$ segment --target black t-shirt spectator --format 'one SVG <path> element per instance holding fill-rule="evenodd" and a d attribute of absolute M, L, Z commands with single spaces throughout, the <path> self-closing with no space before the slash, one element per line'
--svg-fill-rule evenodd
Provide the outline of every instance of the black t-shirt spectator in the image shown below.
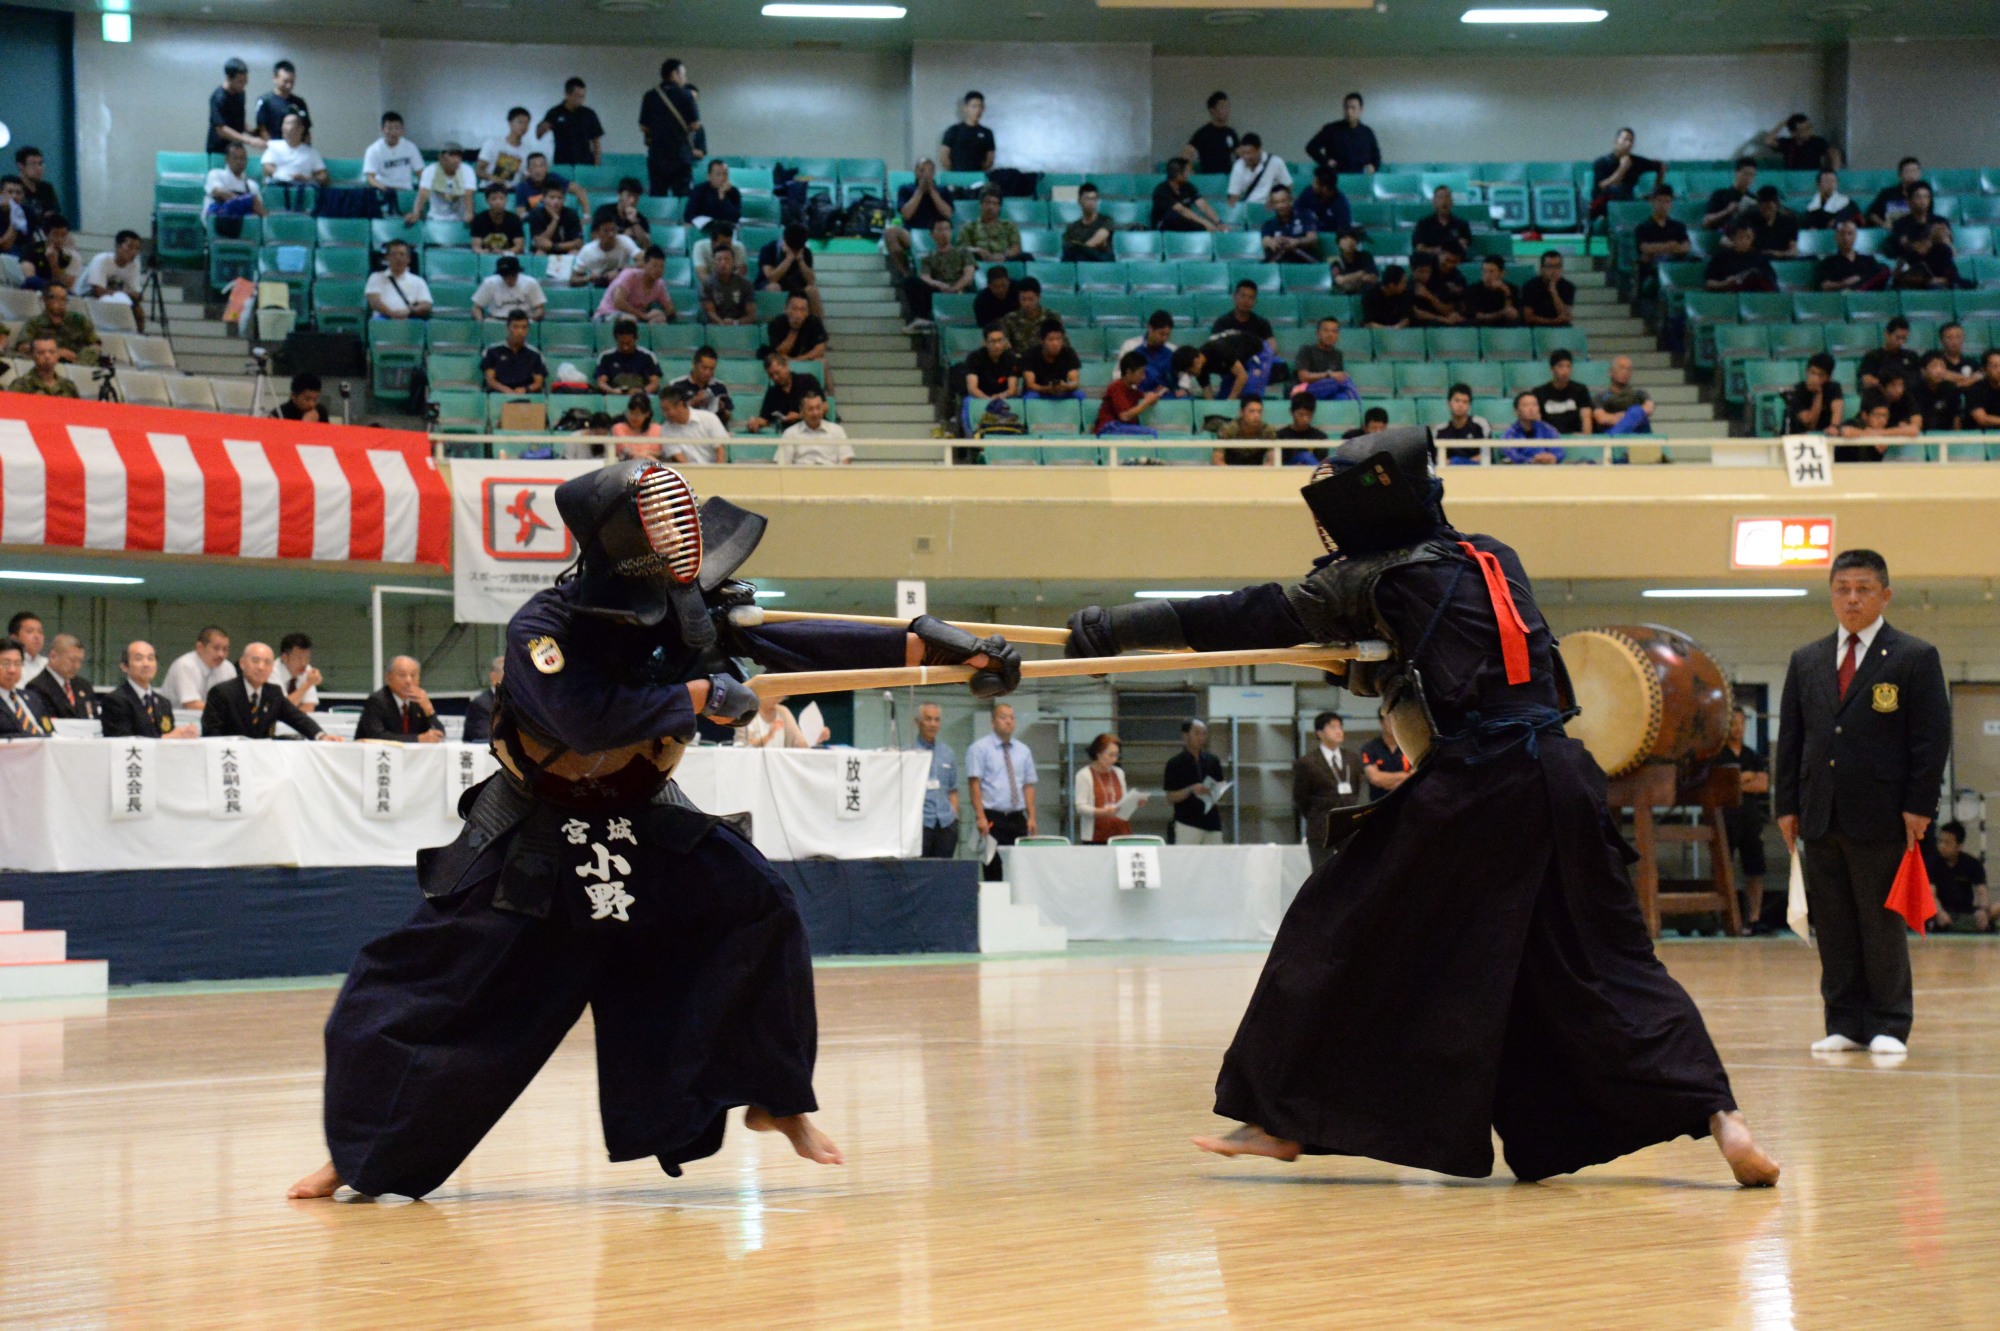
<path fill-rule="evenodd" d="M 309 111 L 305 100 L 295 93 L 288 96 L 281 96 L 274 91 L 262 95 L 255 106 L 254 119 L 259 136 L 269 139 L 282 138 L 282 127 L 285 116 L 293 112 L 309 117 Z"/>
<path fill-rule="evenodd" d="M 790 389 L 782 389 L 774 383 L 768 386 L 763 396 L 758 415 L 771 423 L 799 412 L 802 401 L 810 394 L 823 394 L 820 381 L 815 375 L 793 371 Z"/>
<path fill-rule="evenodd" d="M 503 342 L 489 347 L 482 357 L 480 368 L 482 372 L 492 371 L 496 381 L 507 388 L 527 392 L 536 376 L 542 376 L 546 387 L 547 367 L 539 352 L 532 346 L 524 345 L 517 351 Z"/>
<path fill-rule="evenodd" d="M 1415 302 L 1414 294 L 1407 285 L 1400 294 L 1392 295 L 1385 289 L 1379 286 L 1369 290 L 1363 298 L 1363 319 L 1366 324 L 1393 327 L 1402 325 L 1413 317 Z"/>
<path fill-rule="evenodd" d="M 1051 385 L 1063 382 L 1072 370 L 1080 370 L 1080 358 L 1074 348 L 1065 342 L 1053 360 L 1046 356 L 1044 347 L 1037 346 L 1023 362 L 1023 374 L 1031 371 L 1037 381 L 1045 385 Z"/>
<path fill-rule="evenodd" d="M 326 404 L 322 402 L 315 405 L 310 414 L 300 409 L 294 401 L 287 399 L 272 412 L 273 418 L 323 424 L 330 423 L 330 416 Z"/>
<path fill-rule="evenodd" d="M 1976 909 L 1976 890 L 1987 882 L 1982 859 L 1961 849 L 1956 864 L 1947 864 L 1936 850 L 1933 841 L 1924 843 L 1924 857 L 1929 879 L 1933 886 L 1938 906 L 1953 916 L 1968 915 Z"/>
<path fill-rule="evenodd" d="M 1973 410 L 1982 410 L 1992 416 L 2000 416 L 2000 389 L 1982 378 L 1964 390 L 1963 409 L 1966 427 L 1970 429 L 1983 429 L 1988 427 L 1977 425 L 1972 418 Z"/>
<path fill-rule="evenodd" d="M 1920 221 L 1913 212 L 1906 212 L 1892 223 L 1890 230 L 1892 248 L 1899 254 L 1908 254 L 1912 245 L 1928 240 L 1940 220 L 1934 213 Z"/>
<path fill-rule="evenodd" d="M 1802 140 L 1787 135 L 1777 139 L 1777 148 L 1787 171 L 1818 171 L 1830 165 L 1831 146 L 1825 138 L 1815 135 Z"/>
<path fill-rule="evenodd" d="M 1760 272 L 1775 286 L 1775 278 L 1769 257 L 1753 250 L 1746 253 L 1729 246 L 1719 250 L 1710 258 L 1704 273 L 1704 281 L 1726 281 L 1743 273 Z"/>
<path fill-rule="evenodd" d="M 595 376 L 618 386 L 620 378 L 638 381 L 625 387 L 643 389 L 647 382 L 661 373 L 657 358 L 644 348 L 635 346 L 629 354 L 615 347 L 601 355 L 596 366 Z"/>
<path fill-rule="evenodd" d="M 504 211 L 497 220 L 488 208 L 475 215 L 470 225 L 473 249 L 488 252 L 504 252 L 511 248 L 512 242 L 525 236 L 524 224 L 518 215 L 511 210 Z"/>
<path fill-rule="evenodd" d="M 1341 278 L 1362 273 L 1379 276 L 1375 257 L 1367 251 L 1357 248 L 1351 260 L 1335 249 L 1329 260 L 1330 273 L 1337 283 Z"/>
<path fill-rule="evenodd" d="M 1748 191 L 1737 189 L 1733 185 L 1715 191 L 1710 195 L 1703 212 L 1705 218 L 1727 211 L 1732 219 L 1739 213 L 1754 210 L 1754 195 Z"/>
<path fill-rule="evenodd" d="M 1464 270 L 1454 270 L 1448 274 L 1439 267 L 1433 269 L 1431 276 L 1423 285 L 1431 295 L 1448 307 L 1458 308 L 1464 300 L 1468 285 Z"/>
<path fill-rule="evenodd" d="M 764 279 L 764 269 L 777 267 L 785 258 L 785 249 L 782 239 L 770 241 L 760 249 L 757 258 L 758 269 L 755 275 L 755 284 L 761 289 L 777 289 L 792 293 L 801 292 L 812 282 L 813 274 L 812 251 L 808 248 L 800 251 L 799 258 L 775 284 Z"/>
<path fill-rule="evenodd" d="M 989 396 L 1000 394 L 1006 389 L 1008 380 L 1020 378 L 1022 371 L 1021 359 L 1013 350 L 1005 350 L 996 360 L 983 346 L 967 357 L 963 364 L 963 373 L 976 376 L 979 390 Z"/>
<path fill-rule="evenodd" d="M 1463 298 L 1463 307 L 1468 316 L 1498 315 L 1510 302 L 1514 304 L 1517 314 L 1520 308 L 1517 292 L 1510 284 L 1504 284 L 1498 289 L 1492 288 L 1482 282 L 1469 286 Z"/>
<path fill-rule="evenodd" d="M 242 92 L 230 92 L 226 86 L 218 86 L 211 95 L 209 106 L 209 126 L 206 151 L 212 154 L 223 154 L 232 141 L 218 131 L 223 127 L 246 133 L 246 94 Z"/>
<path fill-rule="evenodd" d="M 1636 226 L 1634 234 L 1636 243 L 1640 248 L 1650 244 L 1685 243 L 1690 239 L 1686 225 L 1679 220 L 1671 217 L 1662 222 L 1656 222 L 1650 216 Z"/>
<path fill-rule="evenodd" d="M 1361 752 L 1361 759 L 1364 769 L 1372 767 L 1386 773 L 1408 772 L 1412 768 L 1407 755 L 1399 749 L 1393 749 L 1379 736 L 1365 743 Z M 1371 803 L 1384 797 L 1391 792 L 1369 783 Z"/>
<path fill-rule="evenodd" d="M 1796 243 L 1800 228 L 1795 218 L 1781 210 L 1776 217 L 1767 222 L 1760 212 L 1752 214 L 1750 220 L 1755 236 L 1753 247 L 1761 253 L 1781 253 L 1791 250 Z"/>
<path fill-rule="evenodd" d="M 1019 309 L 1019 291 L 1010 285 L 1006 297 L 995 296 L 990 289 L 982 289 L 974 299 L 974 323 L 983 329 Z"/>
<path fill-rule="evenodd" d="M 1909 211 L 1909 202 L 1904 186 L 1900 183 L 1881 189 L 1867 208 L 1868 215 L 1893 221 L 1897 215 Z"/>
<path fill-rule="evenodd" d="M 995 151 L 995 139 L 992 131 L 983 125 L 968 125 L 961 121 L 948 128 L 941 136 L 940 142 L 950 153 L 951 169 L 955 171 L 983 171 L 986 167 L 987 155 Z"/>
<path fill-rule="evenodd" d="M 581 239 L 583 234 L 580 219 L 575 209 L 565 206 L 555 226 L 553 239 L 558 245 Z M 549 229 L 550 216 L 545 209 L 538 209 L 530 214 L 526 225 L 533 235 L 540 235 Z"/>
<path fill-rule="evenodd" d="M 1224 768 L 1215 754 L 1204 751 L 1198 758 L 1184 748 L 1167 760 L 1163 776 L 1164 789 L 1170 791 L 1185 789 L 1206 780 L 1213 790 L 1225 780 Z M 1173 822 L 1196 829 L 1219 832 L 1222 827 L 1221 804 L 1206 809 L 1199 795 L 1190 795 L 1173 805 Z"/>
<path fill-rule="evenodd" d="M 1188 143 L 1197 150 L 1196 172 L 1204 174 L 1225 174 L 1231 170 L 1238 141 L 1237 131 L 1233 127 L 1216 125 L 1210 121 L 1189 136 Z"/>
<path fill-rule="evenodd" d="M 1448 422 L 1434 430 L 1436 438 L 1482 440 L 1490 437 L 1488 431 L 1480 422 L 1478 418 L 1469 417 L 1463 427 Z M 1468 456 L 1476 456 L 1476 452 L 1466 451 Z"/>
<path fill-rule="evenodd" d="M 1874 377 L 1879 383 L 1886 383 L 1890 378 L 1901 377 L 1907 380 L 1915 380 L 1919 375 L 1920 365 L 1916 354 L 1906 348 L 1894 352 L 1886 347 L 1878 347 L 1863 355 L 1859 362 L 1857 378 Z"/>
<path fill-rule="evenodd" d="M 706 179 L 692 189 L 683 213 L 688 218 L 708 218 L 712 222 L 726 222 L 733 226 L 742 220 L 742 196 L 740 190 L 732 188 L 726 193 L 718 192 Z"/>
<path fill-rule="evenodd" d="M 1323 431 L 1311 425 L 1301 428 L 1289 423 L 1277 430 L 1277 438 L 1285 440 L 1326 440 L 1329 436 Z M 1313 450 L 1316 454 L 1324 452 L 1321 450 Z"/>
<path fill-rule="evenodd" d="M 691 126 L 699 120 L 699 111 L 693 95 L 681 86 L 655 86 L 642 100 L 638 124 L 647 132 L 649 161 L 672 166 L 692 161 L 683 122 Z M 671 111 L 665 98 L 671 100 Z M 679 119 L 673 114 L 676 109 L 679 113 Z"/>
<path fill-rule="evenodd" d="M 1858 226 L 1863 225 L 1860 207 L 1850 199 L 1845 200 L 1840 207 L 1830 210 L 1822 206 L 1820 199 L 1816 196 L 1801 216 L 1803 229 L 1833 229 L 1842 222 L 1852 220 Z"/>
<path fill-rule="evenodd" d="M 1152 228 L 1156 230 L 1194 230 L 1203 228 L 1174 211 L 1176 204 L 1191 208 L 1202 197 L 1190 181 L 1183 179 L 1177 184 L 1171 180 L 1163 180 L 1153 191 L 1151 209 Z"/>
<path fill-rule="evenodd" d="M 1839 382 L 1831 379 L 1822 387 L 1819 414 L 1808 421 L 1801 419 L 1800 413 L 1809 409 L 1812 393 L 1803 380 L 1798 383 L 1784 395 L 1786 417 L 1784 427 L 1785 433 L 1825 433 L 1841 422 L 1844 414 L 1843 393 Z"/>
<path fill-rule="evenodd" d="M 1555 293 L 1551 293 L 1545 283 L 1537 278 L 1521 284 L 1519 298 L 1525 310 L 1531 311 L 1543 319 L 1554 319 L 1558 314 L 1556 297 L 1560 298 L 1562 305 L 1575 312 L 1575 286 L 1566 278 L 1558 279 Z"/>
<path fill-rule="evenodd" d="M 1210 332 L 1215 335 L 1231 334 L 1255 343 L 1255 349 L 1248 354 L 1253 354 L 1274 338 L 1274 330 L 1269 321 L 1253 311 L 1244 319 L 1239 319 L 1236 311 L 1233 309 L 1214 320 Z"/>
<path fill-rule="evenodd" d="M 1212 380 L 1220 382 L 1225 388 L 1233 380 L 1235 369 L 1260 348 L 1251 345 L 1241 333 L 1225 333 L 1211 339 L 1200 348 L 1204 363 L 1198 380 L 1205 388 Z"/>
<path fill-rule="evenodd" d="M 913 233 L 927 232 L 937 220 L 950 220 L 951 214 L 939 208 L 927 193 L 912 216 L 899 223 Z M 897 189 L 896 205 L 899 212 L 916 192 L 915 184 L 904 184 Z"/>
<path fill-rule="evenodd" d="M 1725 811 L 1725 819 L 1733 825 L 1749 829 L 1760 828 L 1768 820 L 1769 798 L 1767 793 L 1746 791 L 1741 794 L 1740 803 L 1736 809 Z M 1717 766 L 1736 767 L 1743 774 L 1768 773 L 1769 765 L 1765 756 L 1747 743 L 1738 754 L 1725 747 L 1714 760 Z"/>
<path fill-rule="evenodd" d="M 1658 175 L 1664 168 L 1661 162 L 1633 154 L 1630 160 L 1631 164 L 1618 184 L 1609 188 L 1610 192 L 1606 197 L 1624 200 L 1632 200 L 1640 178 L 1648 172 Z M 1607 154 L 1594 160 L 1592 167 L 1594 192 L 1606 190 L 1605 182 L 1618 170 L 1619 160 L 1615 154 Z"/>
<path fill-rule="evenodd" d="M 1558 388 L 1550 381 L 1532 390 L 1541 406 L 1542 420 L 1563 435 L 1573 435 L 1581 433 L 1585 413 L 1591 411 L 1594 405 L 1590 391 L 1582 384 L 1572 380 L 1566 387 Z"/>
<path fill-rule="evenodd" d="M 594 110 L 589 105 L 571 109 L 560 102 L 547 112 L 544 117 L 554 144 L 552 163 L 558 165 L 595 165 L 590 143 L 604 137 L 604 128 Z"/>
<path fill-rule="evenodd" d="M 1906 424 L 1917 414 L 1913 396 L 1906 390 L 1901 397 L 1892 402 L 1888 401 L 1884 396 L 1871 392 L 1863 394 L 1863 411 L 1873 404 L 1879 404 L 1887 407 L 1889 413 L 1885 428 L 1896 429 Z"/>
<path fill-rule="evenodd" d="M 1949 431 L 1959 428 L 1964 412 L 1965 390 L 1949 380 L 1942 381 L 1934 387 L 1919 378 L 1911 381 L 1908 394 L 1914 410 L 1922 417 L 1924 431 L 1929 432 Z"/>
<path fill-rule="evenodd" d="M 1422 251 L 1435 252 L 1448 247 L 1462 256 L 1466 254 L 1470 244 L 1471 232 L 1470 224 L 1462 217 L 1454 216 L 1444 220 L 1433 213 L 1418 221 L 1411 235 L 1411 248 L 1413 253 Z"/>
<path fill-rule="evenodd" d="M 1860 285 L 1865 286 L 1884 271 L 1884 266 L 1875 257 L 1857 252 L 1851 257 L 1843 257 L 1837 253 L 1821 259 L 1818 269 L 1818 278 L 1821 283 L 1831 282 L 1844 283 L 1850 278 L 1857 277 L 1861 279 Z"/>
<path fill-rule="evenodd" d="M 793 345 L 787 351 L 787 355 L 795 359 L 810 353 L 827 342 L 826 329 L 818 317 L 808 314 L 798 329 Z M 774 349 L 779 347 L 786 337 L 793 332 L 786 316 L 778 315 L 767 324 L 766 343 Z"/>

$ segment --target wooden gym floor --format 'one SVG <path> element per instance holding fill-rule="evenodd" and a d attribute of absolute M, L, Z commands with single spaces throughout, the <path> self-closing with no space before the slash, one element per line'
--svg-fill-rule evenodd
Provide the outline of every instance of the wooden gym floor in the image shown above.
<path fill-rule="evenodd" d="M 587 1022 L 448 1186 L 425 1203 L 286 1203 L 283 1189 L 325 1157 L 318 1126 L 319 1028 L 333 995 L 329 988 L 120 996 L 75 1016 L 17 1005 L 0 1016 L 0 1324 L 9 1327 L 1027 1327 L 1302 1327 L 1967 1328 L 2000 1326 L 2000 945 L 1951 938 L 1915 945 L 1918 1015 L 1912 1055 L 1896 1068 L 1805 1052 L 1819 1030 L 1814 956 L 1796 941 L 1665 943 L 1662 955 L 1703 1006 L 1752 1123 L 1786 1170 L 1775 1192 L 1737 1191 L 1709 1142 L 1680 1142 L 1542 1186 L 1455 1180 L 1339 1157 L 1285 1165 L 1199 1156 L 1185 1138 L 1218 1124 L 1207 1112 L 1214 1069 L 1263 959 L 1257 950 L 1077 949 L 1067 959 L 832 966 L 820 970 L 822 1121 L 849 1154 L 843 1170 L 806 1165 L 773 1138 L 733 1131 L 722 1153 L 675 1182 L 646 1162 L 612 1166 L 602 1159 Z"/>

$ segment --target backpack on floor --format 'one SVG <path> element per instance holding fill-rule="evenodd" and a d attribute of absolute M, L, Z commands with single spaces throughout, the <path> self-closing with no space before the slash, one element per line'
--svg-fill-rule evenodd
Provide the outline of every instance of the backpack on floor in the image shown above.
<path fill-rule="evenodd" d="M 843 216 L 843 234 L 852 238 L 880 239 L 894 214 L 886 200 L 875 196 L 864 196 L 850 205 Z"/>

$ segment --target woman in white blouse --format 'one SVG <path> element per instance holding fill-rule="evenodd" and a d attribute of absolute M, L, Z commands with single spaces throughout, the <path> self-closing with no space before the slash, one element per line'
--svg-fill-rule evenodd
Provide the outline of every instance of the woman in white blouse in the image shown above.
<path fill-rule="evenodd" d="M 1118 815 L 1118 807 L 1128 791 L 1126 775 L 1117 764 L 1121 746 L 1115 734 L 1105 733 L 1096 737 L 1086 749 L 1091 761 L 1077 773 L 1074 783 L 1074 805 L 1078 816 L 1080 841 L 1089 844 L 1105 844 L 1110 837 L 1131 834 L 1130 822 Z"/>
<path fill-rule="evenodd" d="M 757 715 L 747 724 L 736 730 L 735 744 L 753 747 L 771 747 L 808 749 L 831 739 L 830 728 L 822 727 L 817 740 L 807 740 L 791 710 L 783 705 L 783 697 L 774 695 L 763 698 Z"/>

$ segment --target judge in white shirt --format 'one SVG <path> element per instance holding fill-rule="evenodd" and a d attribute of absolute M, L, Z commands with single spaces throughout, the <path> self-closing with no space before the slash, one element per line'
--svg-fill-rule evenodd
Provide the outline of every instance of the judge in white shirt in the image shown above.
<path fill-rule="evenodd" d="M 691 407 L 686 392 L 677 386 L 670 386 L 661 393 L 660 455 L 667 460 L 693 464 L 711 464 L 721 460 L 728 436 L 727 429 L 714 411 Z"/>
<path fill-rule="evenodd" d="M 424 279 L 410 270 L 411 248 L 405 240 L 391 240 L 385 251 L 386 268 L 370 275 L 364 286 L 364 297 L 375 318 L 396 320 L 429 317 L 433 307 L 433 296 Z"/>
<path fill-rule="evenodd" d="M 836 422 L 826 420 L 827 400 L 818 392 L 809 392 L 800 402 L 800 420 L 782 432 L 776 458 L 777 465 L 850 465 L 854 455 L 843 428 Z"/>
<path fill-rule="evenodd" d="M 218 683 L 236 678 L 237 671 L 229 659 L 230 639 L 223 629 L 212 625 L 203 628 L 198 635 L 194 649 L 176 659 L 169 667 L 163 687 L 169 702 L 175 709 L 199 711 L 205 707 L 209 691 Z"/>
<path fill-rule="evenodd" d="M 1292 177 L 1282 158 L 1265 152 L 1259 134 L 1249 133 L 1240 138 L 1226 189 L 1229 203 L 1266 203 L 1271 190 L 1278 185 L 1292 187 Z"/>
<path fill-rule="evenodd" d="M 1121 749 L 1120 742 L 1114 734 L 1105 733 L 1097 736 L 1088 747 L 1089 762 L 1076 773 L 1073 785 L 1074 806 L 1077 814 L 1079 842 L 1104 845 L 1112 836 L 1130 835 L 1132 829 L 1129 821 L 1119 810 L 1129 791 L 1126 774 L 1117 764 Z M 1139 796 L 1134 807 L 1145 802 L 1145 796 Z"/>
<path fill-rule="evenodd" d="M 571 267 L 570 282 L 572 286 L 608 287 L 619 272 L 641 263 L 641 250 L 635 242 L 620 232 L 616 214 L 606 213 L 598 218 L 594 226 L 594 237 L 578 251 Z"/>
<path fill-rule="evenodd" d="M 403 137 L 404 122 L 398 113 L 391 111 L 384 114 L 381 121 L 382 135 L 363 152 L 362 167 L 365 182 L 371 187 L 389 193 L 416 188 L 417 176 L 425 167 L 421 152 Z"/>

